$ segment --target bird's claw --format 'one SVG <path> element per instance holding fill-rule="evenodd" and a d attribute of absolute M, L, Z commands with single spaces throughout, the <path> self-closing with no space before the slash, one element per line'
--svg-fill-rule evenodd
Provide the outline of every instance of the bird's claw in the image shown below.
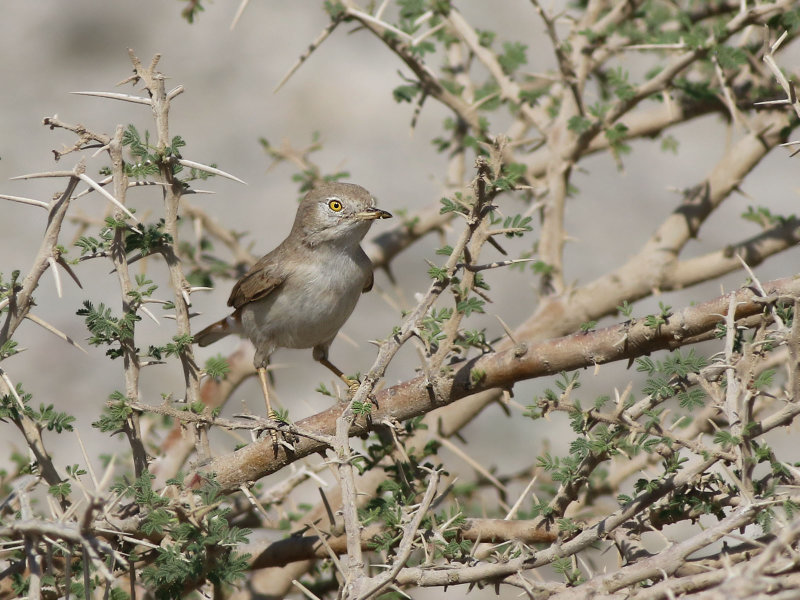
<path fill-rule="evenodd" d="M 284 446 L 290 452 L 294 450 L 293 444 L 297 441 L 298 437 L 292 433 L 290 424 L 279 417 L 278 413 L 271 409 L 268 413 L 267 418 L 275 424 L 275 428 L 267 428 L 274 447 L 276 448 L 280 445 Z"/>
<path fill-rule="evenodd" d="M 361 382 L 355 379 L 350 378 L 346 378 L 344 381 L 348 387 L 348 398 L 351 399 L 353 398 L 360 387 Z"/>

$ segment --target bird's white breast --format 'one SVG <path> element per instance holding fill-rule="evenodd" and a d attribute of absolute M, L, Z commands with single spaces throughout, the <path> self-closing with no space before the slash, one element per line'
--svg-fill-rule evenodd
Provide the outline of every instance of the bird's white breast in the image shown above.
<path fill-rule="evenodd" d="M 343 252 L 339 249 L 316 248 L 306 253 L 303 260 L 294 265 L 284 283 L 265 298 L 245 306 L 242 312 L 242 325 L 249 338 L 268 355 L 277 347 L 306 348 L 329 344 L 353 311 L 371 271 L 369 260 L 359 247 L 355 246 L 351 252 Z"/>

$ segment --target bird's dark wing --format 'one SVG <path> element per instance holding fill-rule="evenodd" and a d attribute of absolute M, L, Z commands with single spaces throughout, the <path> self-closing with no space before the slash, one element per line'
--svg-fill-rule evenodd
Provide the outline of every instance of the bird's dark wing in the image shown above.
<path fill-rule="evenodd" d="M 286 280 L 286 271 L 281 266 L 280 261 L 276 261 L 272 251 L 254 264 L 250 269 L 235 285 L 232 290 L 227 305 L 238 309 L 248 303 L 262 299 L 279 287 Z"/>

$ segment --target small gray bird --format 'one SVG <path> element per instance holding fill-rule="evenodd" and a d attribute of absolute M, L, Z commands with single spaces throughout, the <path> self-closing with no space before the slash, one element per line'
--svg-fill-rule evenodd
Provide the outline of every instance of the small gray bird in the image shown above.
<path fill-rule="evenodd" d="M 279 347 L 294 348 L 313 348 L 313 358 L 331 370 L 352 389 L 358 386 L 358 382 L 348 378 L 328 360 L 329 347 L 339 330 L 352 313 L 361 293 L 369 291 L 373 284 L 372 263 L 359 245 L 375 219 L 391 218 L 391 214 L 375 207 L 375 201 L 367 190 L 357 185 L 346 183 L 321 183 L 309 192 L 300 203 L 291 232 L 283 242 L 259 260 L 234 286 L 227 304 L 235 309 L 231 315 L 207 327 L 194 336 L 201 348 L 231 334 L 246 335 L 256 348 L 254 360 L 267 406 L 268 416 L 273 417 L 267 385 L 266 369 L 270 355 Z"/>

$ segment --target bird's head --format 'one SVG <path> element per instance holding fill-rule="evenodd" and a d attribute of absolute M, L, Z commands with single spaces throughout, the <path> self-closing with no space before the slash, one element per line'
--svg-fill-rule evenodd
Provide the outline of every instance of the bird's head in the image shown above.
<path fill-rule="evenodd" d="M 388 218 L 392 216 L 389 212 L 375 207 L 375 200 L 367 190 L 355 184 L 336 182 L 326 182 L 318 185 L 305 196 L 299 205 L 293 227 L 292 234 L 311 246 L 328 242 L 341 243 L 345 245 L 356 245 L 363 239 L 374 220 Z"/>

